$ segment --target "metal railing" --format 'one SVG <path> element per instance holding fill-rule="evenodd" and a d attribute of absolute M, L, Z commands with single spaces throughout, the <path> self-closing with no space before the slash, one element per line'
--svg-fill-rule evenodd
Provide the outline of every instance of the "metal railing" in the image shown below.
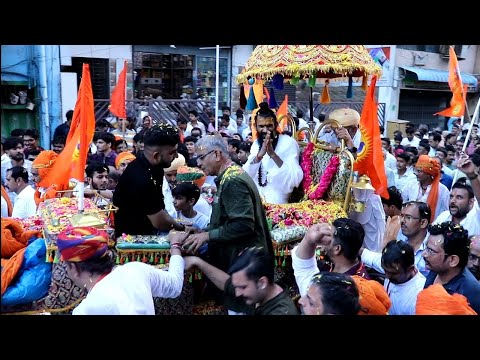
<path fill-rule="evenodd" d="M 188 120 L 188 111 L 195 110 L 200 114 L 204 112 L 208 105 L 213 112 L 215 103 L 213 101 L 197 100 L 157 99 L 150 99 L 148 100 L 127 100 L 127 116 L 136 119 L 136 126 L 141 125 L 142 118 L 148 113 L 152 118 L 154 123 L 163 122 L 169 123 L 175 125 L 177 120 L 181 118 Z M 327 114 L 336 109 L 344 107 L 352 108 L 361 113 L 363 103 L 359 102 L 333 102 L 329 104 L 322 104 L 318 103 L 314 105 L 314 116 L 318 118 L 321 113 Z M 94 103 L 95 116 L 97 120 L 112 116 L 108 108 L 110 101 L 109 99 L 96 99 Z M 308 121 L 309 105 L 309 101 L 297 101 L 289 106 L 294 113 L 295 108 L 303 111 L 304 115 L 304 119 Z M 378 116 L 379 124 L 383 126 L 385 121 L 385 103 L 378 103 Z M 235 113 L 235 109 L 232 109 L 232 113 Z"/>

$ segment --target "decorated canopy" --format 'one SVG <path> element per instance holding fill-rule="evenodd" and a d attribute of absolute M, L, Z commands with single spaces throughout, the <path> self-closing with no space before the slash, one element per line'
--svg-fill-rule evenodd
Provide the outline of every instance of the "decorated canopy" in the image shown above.
<path fill-rule="evenodd" d="M 244 83 L 250 77 L 268 80 L 278 73 L 287 78 L 297 77 L 304 78 L 326 78 L 349 77 L 359 77 L 373 75 L 381 76 L 381 67 L 375 63 L 364 45 L 259 45 L 254 50 L 247 62 L 243 71 L 237 77 L 237 83 Z"/>

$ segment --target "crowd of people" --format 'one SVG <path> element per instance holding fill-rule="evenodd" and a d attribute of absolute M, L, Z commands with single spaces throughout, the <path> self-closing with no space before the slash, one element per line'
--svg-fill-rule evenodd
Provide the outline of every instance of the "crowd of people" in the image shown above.
<path fill-rule="evenodd" d="M 397 131 L 393 140 L 382 136 L 389 199 L 371 193 L 364 214 L 350 212 L 346 218 L 339 218 L 331 223 L 317 223 L 308 228 L 303 239 L 291 249 L 292 266 L 299 295 L 298 300 L 275 281 L 275 254 L 264 204 L 288 204 L 292 192 L 301 185 L 305 172 L 300 165 L 301 147 L 293 134 L 281 129 L 275 112 L 264 102 L 249 116 L 239 109 L 232 119 L 229 107 L 223 107 L 218 132 L 214 127 L 215 118 L 209 108 L 202 115 L 192 109 L 188 119 L 179 119 L 176 126 L 163 123 L 155 124 L 147 114 L 137 128 L 131 119 L 119 119 L 113 127 L 107 120 L 98 120 L 86 164 L 85 197 L 95 197 L 100 208 L 112 203 L 119 210 L 114 213 L 115 239 L 124 235 L 166 235 L 170 242 L 171 259 L 167 271 L 136 261 L 121 265 L 115 264 L 107 233 L 70 229 L 58 235 L 57 244 L 69 275 L 76 285 L 87 290 L 86 298 L 73 310 L 73 314 L 155 314 L 153 297 L 174 298 L 181 294 L 185 272 L 198 269 L 206 276 L 210 294 L 229 314 L 271 315 L 378 314 L 382 315 L 449 314 L 480 313 L 480 133 L 476 124 L 471 125 L 471 138 L 466 138 L 467 124 L 452 123 L 451 129 L 443 131 L 430 130 L 424 125 L 407 127 L 406 134 Z M 65 146 L 73 113 L 66 113 L 67 121 L 56 129 L 49 151 L 39 147 L 39 131 L 17 129 L 2 141 L 2 219 L 9 217 L 24 219 L 38 214 L 38 203 L 60 195 L 63 188 L 55 184 L 44 187 L 37 185 L 45 178 Z M 334 153 L 342 141 L 355 158 L 360 145 L 359 113 L 352 109 L 337 109 L 324 117 L 336 121 L 340 126 L 324 126 L 318 136 Z M 78 184 L 73 182 L 68 187 L 76 197 Z M 437 300 L 437 307 L 425 300 L 432 296 Z M 323 260 L 316 261 L 319 249 Z M 300 123 L 302 114 L 293 117 Z M 444 291 L 434 291 L 439 284 Z"/>

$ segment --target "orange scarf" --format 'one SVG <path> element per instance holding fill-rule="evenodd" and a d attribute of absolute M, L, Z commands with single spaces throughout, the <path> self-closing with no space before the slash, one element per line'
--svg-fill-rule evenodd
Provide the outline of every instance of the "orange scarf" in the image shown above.
<path fill-rule="evenodd" d="M 441 175 L 441 166 L 437 160 L 426 155 L 421 155 L 418 160 L 415 166 L 419 170 L 423 171 L 424 173 L 432 176 L 433 180 L 427 202 L 430 207 L 431 211 L 431 218 L 430 220 L 432 223 L 435 218 L 436 206 L 437 206 L 439 190 L 439 186 Z"/>
<path fill-rule="evenodd" d="M 7 204 L 7 207 L 8 217 L 11 217 L 13 209 L 13 206 L 6 190 L 2 184 L 1 189 L 1 195 L 5 200 Z"/>

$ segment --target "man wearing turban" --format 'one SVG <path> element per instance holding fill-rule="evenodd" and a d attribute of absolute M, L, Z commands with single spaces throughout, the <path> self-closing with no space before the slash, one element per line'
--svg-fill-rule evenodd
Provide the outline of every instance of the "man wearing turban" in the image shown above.
<path fill-rule="evenodd" d="M 36 186 L 36 190 L 34 195 L 34 199 L 38 208 L 39 203 L 47 199 L 55 198 L 57 195 L 57 191 L 67 190 L 63 187 L 55 184 L 50 184 L 48 188 L 38 186 L 38 183 L 48 175 L 52 168 L 59 154 L 51 150 L 45 150 L 40 152 L 40 153 L 34 161 L 33 160 L 31 172 Z"/>
<path fill-rule="evenodd" d="M 414 172 L 417 178 L 407 183 L 402 192 L 402 197 L 404 202 L 415 201 L 419 201 L 427 203 L 432 211 L 431 223 L 435 219 L 444 211 L 449 209 L 449 201 L 450 193 L 446 186 L 440 183 L 441 171 L 441 163 L 435 158 L 431 158 L 427 155 L 420 155 L 420 156 L 415 166 Z"/>
<path fill-rule="evenodd" d="M 104 231 L 91 227 L 70 227 L 58 234 L 57 241 L 58 249 L 61 255 L 61 260 L 65 262 L 67 274 L 78 287 L 85 288 L 88 292 L 85 298 L 73 311 L 72 315 L 154 315 L 155 313 L 153 297 L 174 298 L 181 294 L 184 278 L 185 263 L 181 255 L 181 246 L 187 234 L 183 233 L 170 234 L 171 254 L 168 272 L 139 261 L 133 261 L 121 266 L 115 266 L 115 259 L 113 254 L 108 248 L 109 235 Z"/>
<path fill-rule="evenodd" d="M 360 146 L 361 140 L 361 133 L 359 129 L 360 114 L 356 110 L 349 108 L 341 108 L 333 111 L 328 115 L 328 120 L 333 120 L 338 121 L 339 127 L 334 127 L 334 131 L 337 139 L 332 139 L 332 143 L 339 146 L 341 140 L 345 140 L 345 145 L 354 155 Z"/>
<path fill-rule="evenodd" d="M 129 163 L 135 159 L 136 159 L 136 156 L 131 153 L 127 151 L 125 152 L 119 153 L 115 159 L 115 167 L 120 173 L 121 174 L 125 170 Z"/>

